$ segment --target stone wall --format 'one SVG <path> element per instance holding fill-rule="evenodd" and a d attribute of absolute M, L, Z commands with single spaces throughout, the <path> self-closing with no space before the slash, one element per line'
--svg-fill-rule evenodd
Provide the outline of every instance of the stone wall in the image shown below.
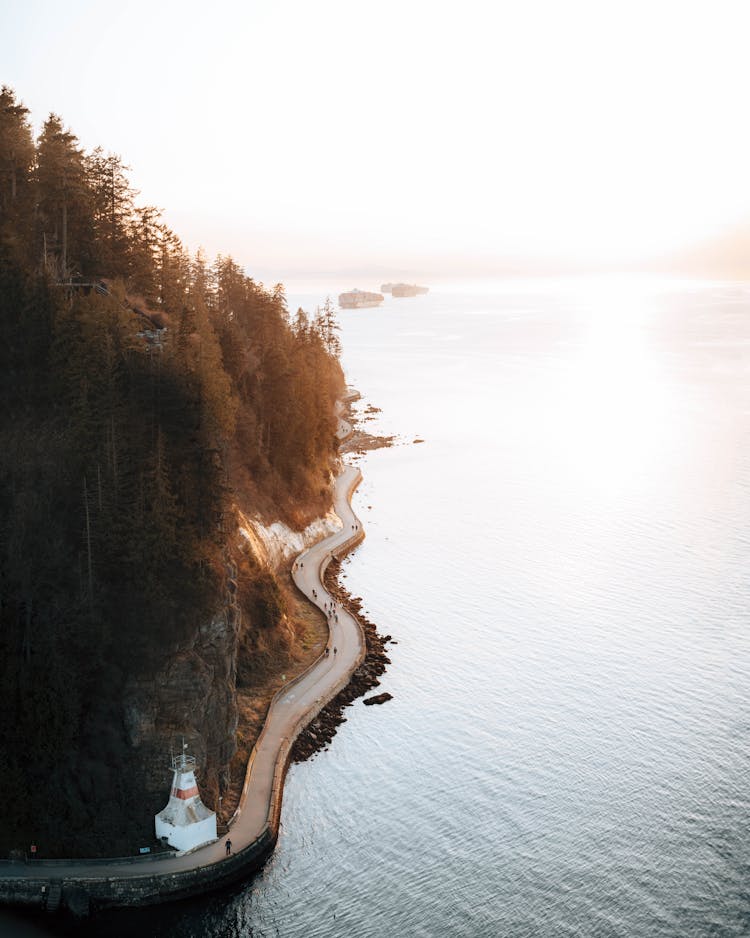
<path fill-rule="evenodd" d="M 262 835 L 251 845 L 216 864 L 176 873 L 160 873 L 157 860 L 142 863 L 143 874 L 130 877 L 105 877 L 97 878 L 66 875 L 62 881 L 61 907 L 77 915 L 85 915 L 95 909 L 155 904 L 198 895 L 244 879 L 251 873 L 261 867 L 273 850 L 278 832 L 267 827 Z M 20 878 L 0 878 L 0 899 L 4 904 L 25 907 L 47 908 L 48 900 L 54 877 L 54 871 L 51 867 L 46 877 L 43 863 L 35 864 L 34 877 Z"/>

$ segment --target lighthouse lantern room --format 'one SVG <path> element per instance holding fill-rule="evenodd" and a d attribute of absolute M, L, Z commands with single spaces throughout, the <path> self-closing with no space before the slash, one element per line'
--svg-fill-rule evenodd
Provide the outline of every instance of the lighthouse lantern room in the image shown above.
<path fill-rule="evenodd" d="M 195 776 L 195 757 L 186 755 L 184 742 L 181 755 L 172 758 L 173 781 L 168 803 L 164 809 L 155 816 L 156 839 L 165 839 L 172 846 L 181 851 L 191 850 L 217 839 L 216 815 L 203 804 L 200 798 Z"/>

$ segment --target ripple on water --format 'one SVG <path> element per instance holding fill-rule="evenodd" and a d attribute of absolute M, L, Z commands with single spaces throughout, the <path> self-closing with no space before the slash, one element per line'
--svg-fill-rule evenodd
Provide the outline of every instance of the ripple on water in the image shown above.
<path fill-rule="evenodd" d="M 278 850 L 261 875 L 228 901 L 190 914 L 164 934 L 320 936 L 442 936 L 720 938 L 750 934 L 750 816 L 747 783 L 750 773 L 750 576 L 750 393 L 741 343 L 750 343 L 748 292 L 721 287 L 628 292 L 628 319 L 613 321 L 605 297 L 529 290 L 453 296 L 432 291 L 418 306 L 341 314 L 347 376 L 382 411 L 379 427 L 426 443 L 368 453 L 355 507 L 367 526 L 367 539 L 345 567 L 347 588 L 364 599 L 370 618 L 398 640 L 380 688 L 395 695 L 383 708 L 352 707 L 329 752 L 289 772 Z"/>

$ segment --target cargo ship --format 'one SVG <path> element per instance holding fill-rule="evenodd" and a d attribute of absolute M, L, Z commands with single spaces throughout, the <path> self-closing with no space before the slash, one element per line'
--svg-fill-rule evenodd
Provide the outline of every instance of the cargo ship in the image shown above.
<path fill-rule="evenodd" d="M 419 286 L 415 284 L 409 284 L 399 283 L 391 285 L 391 292 L 394 297 L 411 297 L 428 293 L 430 288 L 423 286 Z"/>
<path fill-rule="evenodd" d="M 348 309 L 355 308 L 375 307 L 380 305 L 384 300 L 384 296 L 380 293 L 361 291 L 356 288 L 348 292 L 340 294 L 338 300 L 340 307 Z"/>

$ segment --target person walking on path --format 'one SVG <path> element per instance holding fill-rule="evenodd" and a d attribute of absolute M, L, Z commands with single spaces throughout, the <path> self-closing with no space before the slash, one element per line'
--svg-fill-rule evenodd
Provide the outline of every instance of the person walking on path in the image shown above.
<path fill-rule="evenodd" d="M 231 839 L 227 838 L 225 846 L 226 846 L 226 851 L 225 855 L 228 856 L 232 853 L 231 852 L 232 844 Z"/>
<path fill-rule="evenodd" d="M 337 649 L 338 648 L 334 647 L 334 657 L 337 653 Z"/>

